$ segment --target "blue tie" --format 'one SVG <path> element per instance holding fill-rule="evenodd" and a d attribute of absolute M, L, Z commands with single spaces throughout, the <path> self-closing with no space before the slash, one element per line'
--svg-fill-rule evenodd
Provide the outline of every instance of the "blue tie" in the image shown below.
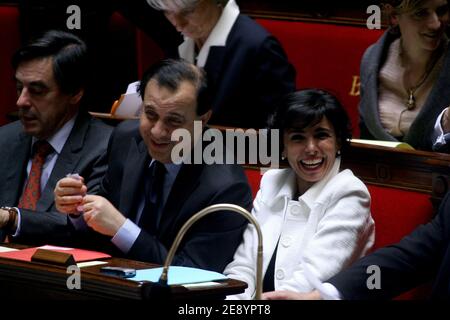
<path fill-rule="evenodd" d="M 161 163 L 157 161 L 154 161 L 149 168 L 146 173 L 145 190 L 145 205 L 138 224 L 141 228 L 145 230 L 151 234 L 156 235 L 160 217 L 159 216 L 159 209 L 161 209 L 163 204 L 162 203 L 163 199 L 162 194 L 164 182 L 164 178 L 166 171 L 165 166 Z"/>

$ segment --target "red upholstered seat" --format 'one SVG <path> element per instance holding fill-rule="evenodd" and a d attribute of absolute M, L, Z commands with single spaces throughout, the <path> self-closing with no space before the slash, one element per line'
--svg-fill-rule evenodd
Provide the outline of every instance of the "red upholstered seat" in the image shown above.
<path fill-rule="evenodd" d="M 428 194 L 391 188 L 367 185 L 372 198 L 371 205 L 371 210 L 372 216 L 375 222 L 375 242 L 373 250 L 396 243 L 420 225 L 425 224 L 431 220 L 433 216 L 433 208 Z M 426 299 L 429 295 L 431 291 L 431 284 L 424 285 L 409 291 L 396 298 L 398 300 Z"/>
<path fill-rule="evenodd" d="M 137 62 L 138 76 L 140 80 L 142 78 L 143 72 L 153 64 L 164 58 L 164 54 L 160 47 L 148 36 L 141 30 L 137 28 L 136 35 L 136 42 Z"/>
<path fill-rule="evenodd" d="M 359 137 L 358 118 L 359 87 L 354 85 L 359 82 L 359 71 L 360 61 L 366 48 L 377 40 L 382 35 L 382 30 L 370 30 L 364 27 L 343 26 L 331 24 L 296 22 L 283 20 L 257 19 L 257 21 L 276 37 L 282 43 L 290 61 L 295 67 L 297 71 L 297 88 L 317 87 L 330 91 L 336 95 L 344 105 L 351 119 L 354 137 Z"/>
<path fill-rule="evenodd" d="M 2 5 L 0 8 L 0 37 L 1 41 L 0 60 L 0 85 L 1 83 L 0 98 L 1 109 L 0 116 L 0 125 L 7 123 L 6 114 L 15 110 L 16 96 L 16 92 L 15 83 L 13 79 L 14 73 L 11 64 L 11 58 L 13 53 L 19 48 L 20 44 L 19 21 L 19 12 L 17 7 L 13 6 L 8 6 Z"/>
<path fill-rule="evenodd" d="M 372 216 L 376 223 L 376 236 L 375 243 L 373 250 L 398 242 L 406 235 L 415 229 L 419 225 L 424 224 L 430 221 L 433 215 L 433 208 L 428 194 L 391 188 L 383 187 L 372 185 L 367 185 L 372 198 L 371 205 Z"/>
<path fill-rule="evenodd" d="M 261 171 L 257 168 L 246 168 L 245 171 L 250 186 L 252 191 L 253 199 L 255 198 L 260 186 L 261 176 L 262 178 Z"/>

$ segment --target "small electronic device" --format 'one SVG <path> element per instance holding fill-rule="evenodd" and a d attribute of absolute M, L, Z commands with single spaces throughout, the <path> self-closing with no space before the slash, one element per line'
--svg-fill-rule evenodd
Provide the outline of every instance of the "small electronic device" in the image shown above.
<path fill-rule="evenodd" d="M 130 278 L 135 276 L 136 274 L 136 270 L 131 268 L 115 267 L 109 266 L 105 266 L 100 269 L 101 273 L 124 278 Z"/>

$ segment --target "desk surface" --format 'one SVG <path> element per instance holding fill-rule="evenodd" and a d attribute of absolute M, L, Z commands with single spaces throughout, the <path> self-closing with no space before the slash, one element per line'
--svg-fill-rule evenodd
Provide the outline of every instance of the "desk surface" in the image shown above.
<path fill-rule="evenodd" d="M 10 259 L 0 258 L 0 297 L 27 299 L 130 299 L 135 300 L 150 299 L 149 290 L 154 285 L 150 282 L 138 282 L 106 275 L 100 273 L 100 268 L 106 264 L 81 268 L 81 289 L 68 289 L 67 282 L 72 273 L 68 273 L 66 267 L 55 266 L 33 262 L 33 263 Z M 187 288 L 181 285 L 171 286 L 171 292 L 174 300 L 183 299 L 222 299 L 227 295 L 241 293 L 248 287 L 246 283 L 232 279 L 228 279 L 213 287 L 205 287 Z M 158 267 L 158 265 L 125 259 L 117 258 L 106 259 L 109 266 L 115 266 L 142 269 Z"/>

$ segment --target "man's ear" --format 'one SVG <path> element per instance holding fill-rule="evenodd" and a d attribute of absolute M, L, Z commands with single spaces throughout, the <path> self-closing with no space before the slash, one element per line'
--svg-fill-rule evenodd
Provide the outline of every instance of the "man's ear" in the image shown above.
<path fill-rule="evenodd" d="M 84 94 L 84 89 L 80 89 L 78 92 L 73 94 L 70 100 L 71 103 L 74 104 L 74 105 L 79 103 Z"/>
<path fill-rule="evenodd" d="M 212 115 L 212 110 L 209 110 L 209 111 L 200 116 L 200 120 L 202 121 L 202 125 L 205 126 L 209 120 Z"/>

